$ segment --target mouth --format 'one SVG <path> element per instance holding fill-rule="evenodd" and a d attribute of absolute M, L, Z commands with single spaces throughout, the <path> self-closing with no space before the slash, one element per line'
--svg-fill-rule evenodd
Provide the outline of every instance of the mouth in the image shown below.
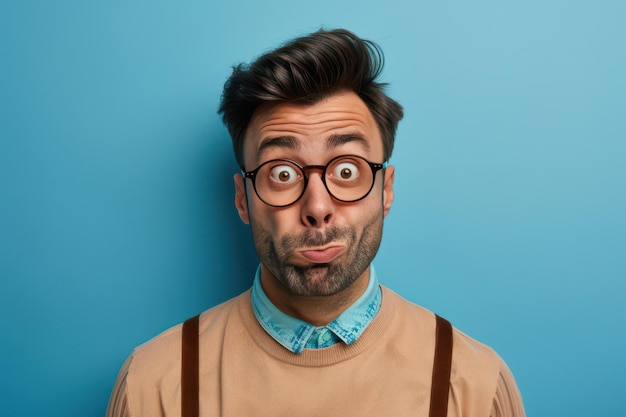
<path fill-rule="evenodd" d="M 298 253 L 308 261 L 314 263 L 319 264 L 323 264 L 331 262 L 345 252 L 345 246 L 339 245 L 333 245 L 326 247 L 322 248 L 318 248 L 299 250 Z"/>

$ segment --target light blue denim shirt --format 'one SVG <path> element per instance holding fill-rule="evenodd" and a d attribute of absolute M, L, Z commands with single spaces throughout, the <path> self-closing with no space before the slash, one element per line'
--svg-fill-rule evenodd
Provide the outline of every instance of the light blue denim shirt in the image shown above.
<path fill-rule="evenodd" d="M 370 265 L 370 278 L 365 292 L 344 312 L 326 326 L 317 327 L 281 312 L 268 298 L 262 289 L 260 276 L 261 267 L 257 270 L 251 293 L 251 302 L 254 313 L 258 321 L 268 334 L 284 347 L 297 354 L 301 353 L 304 348 L 311 349 L 318 349 L 328 347 L 340 342 L 350 344 L 357 340 L 365 330 L 379 311 L 382 298 L 381 291 L 373 265 Z"/>

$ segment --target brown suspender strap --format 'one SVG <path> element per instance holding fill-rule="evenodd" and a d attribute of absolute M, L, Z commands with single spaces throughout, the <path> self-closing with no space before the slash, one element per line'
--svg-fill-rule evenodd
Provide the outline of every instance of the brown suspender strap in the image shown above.
<path fill-rule="evenodd" d="M 453 345 L 452 338 L 452 326 L 448 321 L 436 315 L 436 332 L 435 349 L 433 369 L 429 417 L 447 417 L 448 403 Z"/>
<path fill-rule="evenodd" d="M 186 320 L 183 324 L 182 333 L 181 383 L 181 417 L 199 417 L 199 315 Z"/>

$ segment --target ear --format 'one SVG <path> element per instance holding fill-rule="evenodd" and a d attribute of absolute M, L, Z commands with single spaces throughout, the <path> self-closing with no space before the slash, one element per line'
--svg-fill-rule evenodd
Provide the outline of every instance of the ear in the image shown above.
<path fill-rule="evenodd" d="M 393 166 L 388 166 L 385 170 L 384 174 L 383 197 L 383 201 L 384 217 L 389 213 L 394 197 L 393 184 L 394 183 L 395 167 Z"/>
<path fill-rule="evenodd" d="M 250 224 L 250 220 L 247 199 L 245 186 L 244 182 L 245 180 L 241 174 L 238 173 L 234 175 L 235 191 L 235 205 L 237 209 L 239 215 L 242 221 L 246 224 Z"/>

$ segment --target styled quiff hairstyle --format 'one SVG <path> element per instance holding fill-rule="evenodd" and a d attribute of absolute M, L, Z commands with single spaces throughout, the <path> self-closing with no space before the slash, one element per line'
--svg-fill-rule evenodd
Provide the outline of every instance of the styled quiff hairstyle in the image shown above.
<path fill-rule="evenodd" d="M 402 107 L 384 93 L 385 83 L 376 81 L 383 69 L 384 61 L 382 50 L 373 42 L 361 39 L 350 31 L 338 29 L 329 31 L 323 30 L 293 40 L 274 50 L 259 57 L 249 65 L 241 64 L 233 67 L 233 72 L 225 84 L 218 113 L 222 114 L 223 121 L 230 133 L 237 162 L 243 168 L 243 143 L 248 125 L 255 111 L 263 104 L 285 102 L 303 104 L 314 104 L 336 93 L 343 91 L 352 91 L 360 97 L 373 115 L 382 137 L 385 162 L 391 156 L 397 125 L 403 114 Z"/>

